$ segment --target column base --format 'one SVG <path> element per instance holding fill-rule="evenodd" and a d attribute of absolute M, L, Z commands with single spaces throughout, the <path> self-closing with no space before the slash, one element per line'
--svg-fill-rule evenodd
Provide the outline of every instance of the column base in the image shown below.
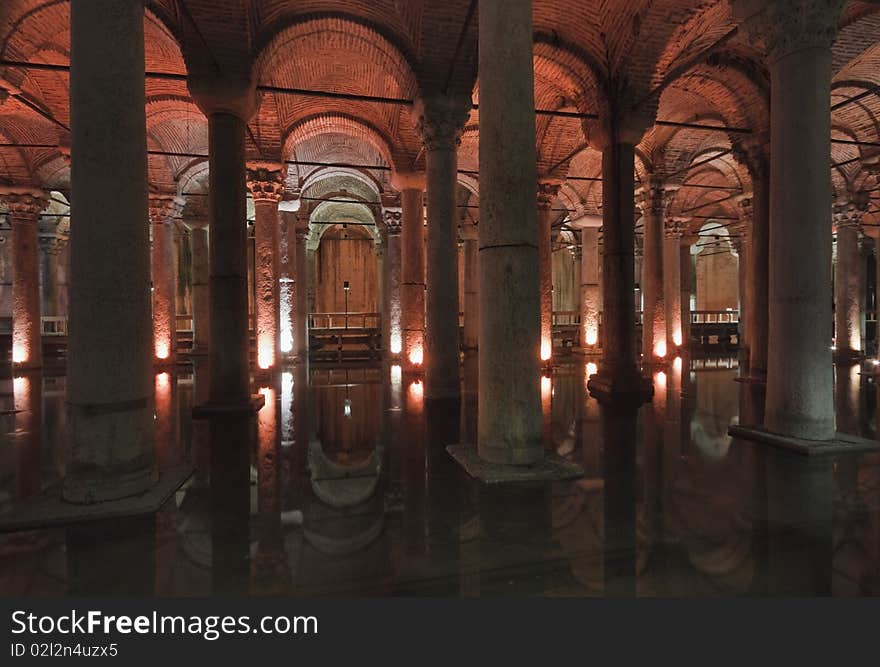
<path fill-rule="evenodd" d="M 231 418 L 238 418 L 256 414 L 265 405 L 265 397 L 261 394 L 256 394 L 251 396 L 247 402 L 239 403 L 220 403 L 208 402 L 198 406 L 193 407 L 192 412 L 193 419 Z"/>
<path fill-rule="evenodd" d="M 462 466 L 469 476 L 485 484 L 562 481 L 581 478 L 584 474 L 583 469 L 576 464 L 572 463 L 553 453 L 546 452 L 542 461 L 532 465 L 512 465 L 491 463 L 480 458 L 477 449 L 471 445 L 458 444 L 447 446 L 447 452 Z"/>
<path fill-rule="evenodd" d="M 633 403 L 640 405 L 651 400 L 653 396 L 653 384 L 651 379 L 638 374 L 634 374 L 626 376 L 605 374 L 601 372 L 590 376 L 588 383 L 588 390 L 591 396 L 602 402 L 608 402 L 620 405 L 626 403 Z"/>
<path fill-rule="evenodd" d="M 841 433 L 837 433 L 833 440 L 810 440 L 771 432 L 761 427 L 736 425 L 728 428 L 728 434 L 734 437 L 788 451 L 795 454 L 806 456 L 833 456 L 860 453 L 880 450 L 880 443 L 868 439 Z"/>
<path fill-rule="evenodd" d="M 162 370 L 166 369 L 175 368 L 178 364 L 178 360 L 176 356 L 165 359 L 160 359 L 154 358 L 153 363 L 154 369 L 158 369 Z"/>
<path fill-rule="evenodd" d="M 116 500 L 112 500 L 90 504 L 80 504 L 67 502 L 61 496 L 57 486 L 46 490 L 41 494 L 25 500 L 11 511 L 0 516 L 0 533 L 42 529 L 109 519 L 120 519 L 156 513 L 189 478 L 193 472 L 193 465 L 185 464 L 163 472 L 159 477 L 157 483 L 143 493 Z"/>

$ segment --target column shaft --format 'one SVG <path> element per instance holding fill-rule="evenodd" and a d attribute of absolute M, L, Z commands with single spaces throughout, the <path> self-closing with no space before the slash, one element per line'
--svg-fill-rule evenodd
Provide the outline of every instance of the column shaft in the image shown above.
<path fill-rule="evenodd" d="M 762 379 L 766 377 L 769 316 L 768 308 L 769 268 L 770 210 L 769 186 L 766 169 L 754 173 L 753 180 L 752 224 L 750 231 L 750 246 L 748 256 L 749 267 L 747 285 L 747 296 L 750 306 L 750 318 L 746 321 L 747 338 L 749 345 L 749 377 Z"/>
<path fill-rule="evenodd" d="M 406 188 L 401 191 L 402 219 L 402 230 L 401 235 L 402 257 L 401 309 L 404 363 L 405 367 L 411 370 L 423 363 L 425 326 L 425 240 L 422 195 L 422 191 L 415 188 Z"/>
<path fill-rule="evenodd" d="M 581 304 L 582 308 L 581 319 L 582 326 L 581 337 L 581 345 L 585 348 L 595 348 L 599 343 L 599 318 L 601 310 L 601 294 L 599 282 L 600 271 L 599 262 L 599 245 L 598 241 L 599 229 L 594 227 L 582 228 L 581 235 L 582 248 L 581 285 Z"/>
<path fill-rule="evenodd" d="M 539 182 L 538 187 L 538 206 L 537 210 L 538 228 L 538 243 L 540 278 L 540 312 L 541 330 L 540 357 L 542 361 L 550 360 L 553 352 L 552 337 L 553 291 L 552 268 L 552 232 L 551 225 L 552 219 L 551 206 L 558 190 L 558 185 L 544 182 Z"/>
<path fill-rule="evenodd" d="M 464 349 L 475 349 L 479 347 L 479 246 L 477 238 L 466 238 L 464 242 L 464 312 L 463 345 Z"/>
<path fill-rule="evenodd" d="M 150 209 L 152 236 L 151 261 L 152 293 L 153 343 L 154 362 L 163 364 L 174 363 L 176 359 L 176 294 L 174 256 L 174 228 L 170 218 L 172 212 L 170 199 L 151 203 Z"/>
<path fill-rule="evenodd" d="M 72 0 L 70 93 L 71 123 L 71 188 L 76 194 L 72 203 L 67 390 L 69 447 L 63 495 L 70 502 L 94 502 L 111 500 L 143 492 L 154 483 L 154 384 L 152 370 L 152 330 L 150 318 L 150 258 L 147 211 L 144 27 L 143 0 Z"/>
<path fill-rule="evenodd" d="M 643 219 L 643 255 L 641 284 L 643 295 L 642 354 L 644 363 L 651 363 L 666 356 L 666 329 L 663 287 L 663 242 L 664 226 L 662 204 L 662 189 L 650 187 L 646 193 L 645 212 Z"/>
<path fill-rule="evenodd" d="M 308 336 L 309 296 L 309 273 L 311 265 L 308 258 L 307 245 L 309 230 L 306 222 L 306 227 L 297 227 L 296 232 L 295 263 L 296 276 L 295 293 L 294 342 L 296 353 L 300 360 L 305 360 L 308 356 L 309 347 Z"/>
<path fill-rule="evenodd" d="M 480 312 L 480 333 L 478 419 L 478 448 L 481 459 L 496 463 L 529 465 L 543 460 L 540 379 L 540 288 L 536 194 L 537 171 L 536 166 L 531 1 L 509 3 L 489 2 L 481 5 L 479 15 L 480 130 L 479 167 L 481 185 L 479 238 Z"/>
<path fill-rule="evenodd" d="M 387 245 L 384 257 L 385 275 L 384 285 L 385 289 L 384 309 L 382 315 L 384 336 L 383 343 L 386 353 L 396 357 L 402 350 L 403 335 L 402 326 L 402 296 L 401 292 L 402 276 L 401 219 L 401 211 L 386 212 Z"/>
<path fill-rule="evenodd" d="M 192 354 L 207 354 L 210 342 L 209 330 L 210 308 L 209 275 L 210 277 L 208 226 L 204 224 L 193 224 L 191 228 L 192 273 L 192 306 L 193 314 L 192 321 L 193 335 Z"/>
<path fill-rule="evenodd" d="M 663 244 L 664 265 L 663 269 L 665 314 L 666 324 L 666 341 L 667 349 L 674 351 L 683 346 L 682 323 L 682 295 L 680 257 L 681 238 L 679 234 L 667 232 Z"/>
<path fill-rule="evenodd" d="M 426 165 L 427 187 L 426 195 L 427 205 L 426 282 L 425 349 L 426 399 L 454 398 L 460 394 L 459 287 L 456 211 L 457 159 L 455 142 L 449 141 L 427 142 Z"/>
<path fill-rule="evenodd" d="M 687 242 L 680 245 L 679 252 L 679 274 L 680 298 L 681 316 L 680 314 L 682 344 L 686 347 L 690 346 L 691 336 L 691 299 L 693 276 L 693 267 L 694 261 L 691 252 L 691 244 Z"/>
<path fill-rule="evenodd" d="M 861 330 L 861 304 L 862 300 L 861 277 L 861 258 L 858 235 L 858 226 L 854 224 L 839 224 L 837 230 L 837 259 L 835 271 L 835 338 L 837 356 L 848 357 L 859 355 L 862 351 Z"/>
<path fill-rule="evenodd" d="M 209 210 L 211 230 L 210 257 L 210 364 L 210 402 L 216 404 L 240 404 L 249 401 L 250 392 L 248 356 L 249 352 L 248 283 L 245 172 L 245 124 L 242 119 L 229 113 L 210 113 L 209 118 L 209 147 L 210 163 Z"/>
<path fill-rule="evenodd" d="M 830 219 L 831 199 L 828 163 L 830 120 L 827 108 L 831 74 L 831 50 L 825 45 L 802 48 L 776 58 L 771 64 L 771 207 L 770 254 L 774 259 L 770 267 L 768 365 L 765 425 L 772 432 L 815 440 L 826 440 L 834 437 L 835 427 L 831 350 L 830 285 L 831 250 Z"/>

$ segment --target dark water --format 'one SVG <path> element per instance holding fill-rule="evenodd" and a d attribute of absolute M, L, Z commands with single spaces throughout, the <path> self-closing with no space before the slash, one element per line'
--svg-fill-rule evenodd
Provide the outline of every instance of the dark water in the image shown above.
<path fill-rule="evenodd" d="M 480 485 L 466 476 L 444 450 L 449 443 L 474 442 L 477 422 L 476 359 L 466 359 L 462 404 L 425 404 L 421 383 L 390 366 L 339 368 L 293 367 L 258 385 L 267 402 L 256 420 L 205 424 L 189 417 L 203 370 L 156 375 L 157 458 L 161 469 L 191 460 L 197 471 L 155 517 L 0 535 L 0 596 L 123 594 L 153 596 L 207 596 L 212 594 L 519 596 L 665 596 L 880 595 L 880 455 L 864 454 L 835 459 L 798 457 L 730 439 L 727 426 L 760 415 L 761 386 L 736 382 L 736 359 L 677 361 L 655 376 L 655 398 L 637 412 L 602 408 L 585 393 L 585 376 L 596 371 L 573 357 L 541 381 L 546 447 L 584 466 L 585 478 L 572 482 L 531 485 Z M 0 512 L 15 512 L 15 504 L 58 483 L 64 472 L 64 377 L 37 377 L 3 381 L 0 453 Z M 874 438 L 878 399 L 872 377 L 855 366 L 838 368 L 836 392 L 839 430 Z"/>

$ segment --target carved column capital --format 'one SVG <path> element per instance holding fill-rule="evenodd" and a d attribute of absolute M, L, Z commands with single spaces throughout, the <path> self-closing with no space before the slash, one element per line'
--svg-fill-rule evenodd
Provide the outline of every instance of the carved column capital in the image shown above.
<path fill-rule="evenodd" d="M 664 234 L 666 238 L 681 240 L 687 233 L 689 219 L 675 217 L 665 221 L 664 228 Z"/>
<path fill-rule="evenodd" d="M 402 208 L 389 208 L 391 207 L 382 209 L 383 221 L 388 235 L 393 236 L 400 235 L 402 226 Z"/>
<path fill-rule="evenodd" d="M 840 201 L 834 204 L 832 208 L 833 221 L 837 229 L 852 227 L 859 228 L 864 214 L 868 208 L 868 201 L 867 194 L 859 192 L 855 194 L 848 199 Z"/>
<path fill-rule="evenodd" d="M 838 21 L 846 0 L 733 0 L 732 4 L 735 16 L 744 20 L 744 25 L 753 44 L 763 49 L 772 63 L 802 49 L 822 47 L 830 48 L 837 34 Z"/>
<path fill-rule="evenodd" d="M 562 184 L 557 181 L 549 180 L 542 180 L 537 183 L 537 205 L 539 209 L 549 210 L 553 202 L 556 198 Z"/>
<path fill-rule="evenodd" d="M 178 206 L 175 196 L 171 194 L 159 193 L 158 194 L 150 193 L 148 201 L 148 210 L 150 222 L 155 225 L 159 225 L 171 223 L 178 210 Z"/>
<path fill-rule="evenodd" d="M 421 97 L 415 101 L 413 112 L 416 123 L 416 129 L 421 138 L 427 150 L 454 150 L 460 142 L 461 134 L 470 112 L 471 104 L 470 98 L 463 96 L 434 95 Z"/>
<path fill-rule="evenodd" d="M 284 177 L 282 168 L 278 165 L 266 165 L 261 164 L 248 166 L 246 174 L 247 188 L 255 202 L 266 201 L 276 203 L 280 202 L 284 189 Z"/>
<path fill-rule="evenodd" d="M 0 200 L 6 206 L 10 223 L 23 222 L 35 222 L 40 214 L 48 204 L 48 198 L 45 192 L 36 189 L 26 188 L 4 187 L 0 189 Z"/>

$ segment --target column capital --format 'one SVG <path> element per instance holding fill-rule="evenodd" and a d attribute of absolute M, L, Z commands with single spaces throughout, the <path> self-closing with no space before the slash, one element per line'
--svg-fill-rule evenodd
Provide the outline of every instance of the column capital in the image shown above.
<path fill-rule="evenodd" d="M 549 210 L 553 202 L 557 196 L 561 186 L 561 182 L 557 180 L 545 179 L 539 179 L 537 186 L 537 205 L 539 209 Z"/>
<path fill-rule="evenodd" d="M 52 235 L 38 235 L 38 243 L 40 252 L 47 255 L 58 255 L 65 246 L 67 242 L 67 239 Z"/>
<path fill-rule="evenodd" d="M 209 227 L 209 220 L 205 217 L 197 217 L 189 217 L 183 218 L 182 222 L 190 231 L 195 230 L 207 230 Z"/>
<path fill-rule="evenodd" d="M 249 163 L 246 172 L 247 188 L 255 202 L 265 201 L 279 204 L 284 191 L 284 170 L 283 165 L 276 163 Z"/>
<path fill-rule="evenodd" d="M 399 207 L 384 207 L 383 205 L 382 214 L 383 222 L 387 232 L 391 236 L 396 236 L 400 235 L 402 227 L 402 209 Z"/>
<path fill-rule="evenodd" d="M 459 227 L 461 241 L 478 241 L 479 237 L 477 225 L 475 224 L 461 224 Z"/>
<path fill-rule="evenodd" d="M 0 190 L 0 201 L 6 206 L 9 219 L 13 222 L 28 222 L 35 221 L 37 217 L 48 205 L 48 196 L 44 191 L 32 188 L 9 186 L 2 186 Z"/>
<path fill-rule="evenodd" d="M 680 240 L 687 234 L 689 219 L 678 217 L 674 217 L 665 221 L 664 228 L 664 234 L 666 238 Z"/>
<path fill-rule="evenodd" d="M 650 213 L 656 216 L 663 216 L 668 210 L 672 200 L 680 186 L 673 184 L 665 184 L 663 180 L 651 177 L 636 191 L 635 206 L 642 215 L 646 215 Z"/>
<path fill-rule="evenodd" d="M 177 212 L 179 205 L 174 195 L 167 193 L 150 193 L 148 199 L 148 210 L 150 222 L 155 225 L 170 223 Z"/>
<path fill-rule="evenodd" d="M 406 190 L 415 190 L 424 191 L 426 188 L 426 177 L 425 172 L 421 171 L 411 172 L 405 172 L 394 170 L 391 175 L 391 184 L 393 188 L 399 192 Z"/>
<path fill-rule="evenodd" d="M 461 133 L 468 118 L 472 104 L 470 98 L 466 96 L 432 95 L 422 95 L 415 101 L 413 112 L 416 123 L 416 129 L 422 140 L 427 150 L 454 150 L 460 142 Z"/>
<path fill-rule="evenodd" d="M 218 114 L 228 114 L 247 122 L 255 113 L 257 106 L 256 82 L 250 74 L 201 75 L 190 72 L 187 80 L 187 84 L 190 94 L 197 105 L 206 116 Z"/>
<path fill-rule="evenodd" d="M 834 225 L 839 229 L 849 227 L 859 227 L 861 223 L 863 215 L 868 210 L 868 202 L 867 193 L 858 192 L 849 198 L 840 200 L 833 205 L 832 210 Z"/>
<path fill-rule="evenodd" d="M 741 222 L 746 226 L 751 224 L 753 220 L 753 198 L 752 193 L 744 193 L 734 198 L 739 207 L 739 217 Z"/>
<path fill-rule="evenodd" d="M 733 16 L 742 20 L 752 43 L 764 50 L 772 63 L 802 49 L 823 47 L 830 48 L 836 36 L 839 17 L 847 0 L 732 0 Z"/>

